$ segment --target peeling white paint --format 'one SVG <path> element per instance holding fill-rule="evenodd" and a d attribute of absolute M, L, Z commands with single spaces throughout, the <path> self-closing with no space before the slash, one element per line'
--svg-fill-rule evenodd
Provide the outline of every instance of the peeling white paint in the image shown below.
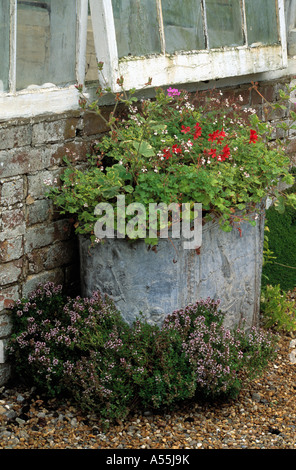
<path fill-rule="evenodd" d="M 68 88 L 60 89 L 58 87 L 52 88 L 27 90 L 19 93 L 13 94 L 0 95 L 0 121 L 20 117 L 30 117 L 50 113 L 60 113 L 72 110 L 78 109 L 78 92 L 74 85 Z"/>
<path fill-rule="evenodd" d="M 156 56 L 148 58 L 139 58 L 131 60 L 123 60 L 119 61 L 119 75 L 123 75 L 126 88 L 139 88 L 145 84 L 150 76 L 152 79 L 152 86 L 160 86 L 171 84 L 195 82 L 258 73 L 285 68 L 287 64 L 280 45 L 273 46 L 263 46 L 252 48 L 239 47 L 235 48 L 206 51 L 200 51 L 195 53 L 181 54 L 170 56 Z M 118 91 L 119 89 L 116 83 L 118 75 L 111 78 L 114 91 Z"/>

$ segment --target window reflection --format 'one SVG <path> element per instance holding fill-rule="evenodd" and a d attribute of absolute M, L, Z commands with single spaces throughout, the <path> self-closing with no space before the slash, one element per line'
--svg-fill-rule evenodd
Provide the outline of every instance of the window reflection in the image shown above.
<path fill-rule="evenodd" d="M 279 42 L 277 21 L 276 2 L 268 0 L 248 0 L 246 3 L 246 15 L 247 23 L 248 43 L 251 45 L 255 43 L 272 44 Z"/>
<path fill-rule="evenodd" d="M 10 9 L 9 2 L 0 2 L 0 45 L 1 43 L 0 52 L 0 91 L 8 91 L 9 63 L 9 25 Z"/>
<path fill-rule="evenodd" d="M 87 33 L 86 56 L 86 73 L 85 78 L 86 82 L 98 80 L 98 71 L 96 54 L 94 42 L 93 29 L 91 15 L 89 10 L 88 14 L 87 29 Z"/>
<path fill-rule="evenodd" d="M 75 81 L 76 32 L 76 0 L 69 0 L 62 2 L 59 0 L 30 1 L 18 0 L 17 5 L 17 46 L 16 69 L 16 87 L 18 90 L 26 87 L 32 84 L 39 85 L 49 82 L 59 85 L 67 84 Z"/>
<path fill-rule="evenodd" d="M 226 46 L 238 46 L 243 45 L 244 41 L 242 25 L 242 19 L 241 4 L 240 0 L 206 0 L 206 14 L 209 43 L 209 48 L 216 48 Z"/>
<path fill-rule="evenodd" d="M 141 56 L 161 52 L 158 17 L 156 2 L 153 0 L 112 0 L 113 13 L 114 17 L 117 44 L 119 57 L 130 56 Z"/>
<path fill-rule="evenodd" d="M 186 7 L 180 8 L 180 4 L 179 0 L 162 0 L 162 11 L 163 17 L 166 52 L 171 53 L 178 51 L 200 50 L 205 48 L 205 42 L 204 29 L 200 1 L 194 0 L 186 0 Z"/>

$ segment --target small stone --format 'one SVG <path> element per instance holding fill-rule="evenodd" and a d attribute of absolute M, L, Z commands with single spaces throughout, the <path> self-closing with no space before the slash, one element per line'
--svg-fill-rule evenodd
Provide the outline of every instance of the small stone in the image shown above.
<path fill-rule="evenodd" d="M 12 434 L 12 432 L 8 431 L 3 431 L 2 433 L 1 431 L 0 437 L 4 437 L 2 438 L 6 437 L 10 437 Z"/>
<path fill-rule="evenodd" d="M 256 402 L 260 402 L 261 398 L 260 394 L 255 392 L 255 393 L 252 394 L 252 400 Z"/>
<path fill-rule="evenodd" d="M 16 398 L 17 402 L 19 402 L 20 403 L 24 401 L 25 399 L 22 395 L 18 394 L 20 395 L 17 395 L 17 400 Z"/>
<path fill-rule="evenodd" d="M 289 359 L 292 364 L 295 364 L 296 362 L 296 349 L 294 349 L 290 352 L 289 357 Z"/>
<path fill-rule="evenodd" d="M 76 418 L 72 418 L 71 421 L 71 426 L 73 427 L 77 427 L 78 423 Z"/>
<path fill-rule="evenodd" d="M 27 422 L 19 417 L 16 417 L 15 421 L 20 425 L 26 424 L 24 423 Z"/>
<path fill-rule="evenodd" d="M 17 414 L 14 410 L 10 410 L 5 413 L 5 414 L 7 418 L 11 420 L 15 418 L 17 415 Z"/>

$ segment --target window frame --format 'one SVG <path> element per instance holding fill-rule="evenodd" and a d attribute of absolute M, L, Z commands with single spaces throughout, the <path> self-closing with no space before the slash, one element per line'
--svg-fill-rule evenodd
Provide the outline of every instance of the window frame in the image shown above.
<path fill-rule="evenodd" d="M 111 0 L 90 0 L 91 14 L 95 24 L 100 26 L 94 32 L 94 43 L 98 61 L 104 62 L 104 72 L 109 86 L 114 93 L 120 91 L 117 81 L 118 77 L 123 76 L 126 89 L 134 88 L 138 89 L 142 88 L 150 77 L 152 77 L 152 86 L 160 86 L 189 83 L 264 72 L 286 68 L 288 64 L 287 49 L 284 0 L 278 0 L 279 45 L 266 45 L 248 46 L 247 42 L 242 46 L 217 48 L 171 54 L 165 53 L 165 41 L 163 28 L 160 24 L 160 30 L 162 49 L 162 53 L 149 56 L 125 58 L 118 58 L 115 30 Z M 247 39 L 245 11 L 245 0 L 241 0 L 244 11 L 244 34 Z M 156 0 L 160 13 L 161 11 L 161 0 Z M 204 9 L 206 0 L 202 0 Z"/>
<path fill-rule="evenodd" d="M 0 121 L 21 117 L 31 117 L 35 115 L 50 113 L 60 113 L 72 109 L 77 109 L 78 98 L 78 94 L 75 84 L 84 82 L 86 58 L 87 22 L 88 16 L 88 0 L 76 0 L 76 49 L 75 66 L 76 72 L 75 83 L 65 87 L 60 87 L 55 84 L 43 86 L 42 85 L 32 89 L 25 88 L 16 92 L 16 46 L 17 24 L 17 0 L 10 0 L 10 56 L 9 79 L 9 91 L 0 92 Z"/>
<path fill-rule="evenodd" d="M 77 33 L 76 42 L 76 83 L 83 84 L 86 90 L 91 91 L 97 84 L 85 82 L 86 72 L 86 57 L 88 10 L 89 5 L 93 26 L 94 43 L 97 60 L 104 62 L 104 76 L 113 92 L 118 92 L 120 88 L 117 82 L 118 77 L 123 76 L 126 89 L 136 88 L 140 90 L 151 76 L 152 79 L 151 87 L 191 83 L 270 71 L 287 68 L 288 63 L 284 0 L 278 0 L 278 13 L 280 40 L 280 45 L 250 47 L 246 46 L 228 47 L 217 49 L 185 52 L 171 55 L 164 53 L 157 55 L 138 57 L 132 57 L 128 60 L 118 58 L 114 20 L 111 0 L 76 0 L 77 17 L 76 22 Z M 75 84 L 64 87 L 54 85 L 16 91 L 16 62 L 17 0 L 10 0 L 10 49 L 9 92 L 0 92 L 0 121 L 5 121 L 9 119 L 31 117 L 37 115 L 67 112 L 78 108 L 78 92 Z M 162 47 L 164 52 L 164 31 L 161 32 Z M 157 0 L 159 9 L 162 0 Z M 240 0 L 244 6 L 246 0 Z"/>
<path fill-rule="evenodd" d="M 287 39 L 287 43 L 288 55 L 291 56 L 296 56 L 296 0 L 286 0 L 286 9 L 285 13 L 286 15 Z"/>

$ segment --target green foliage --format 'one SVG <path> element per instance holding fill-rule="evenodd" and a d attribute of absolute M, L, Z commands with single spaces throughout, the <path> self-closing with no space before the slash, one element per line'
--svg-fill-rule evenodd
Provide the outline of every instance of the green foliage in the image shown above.
<path fill-rule="evenodd" d="M 136 100 L 133 89 L 128 96 L 123 87 L 122 77 L 119 82 L 123 91 L 115 96 L 115 108 L 106 122 L 111 130 L 97 143 L 95 155 L 89 157 L 88 167 L 84 171 L 75 169 L 70 163 L 62 178 L 62 187 L 52 189 L 49 196 L 63 213 L 76 214 L 76 232 L 90 235 L 94 241 L 93 227 L 95 222 L 94 209 L 99 202 L 108 202 L 115 208 L 117 200 L 116 196 L 126 195 L 126 205 L 136 201 L 146 206 L 150 203 L 201 203 L 208 219 L 219 215 L 222 230 L 230 231 L 234 224 L 245 218 L 253 224 L 258 203 L 268 194 L 277 197 L 277 209 L 283 211 L 284 198 L 277 188 L 278 179 L 291 183 L 293 179 L 288 170 L 290 162 L 279 142 L 272 140 L 272 127 L 266 122 L 260 121 L 252 108 L 242 108 L 238 98 L 224 98 L 221 92 L 212 92 L 209 97 L 198 93 L 192 101 L 186 91 L 156 89 L 155 99 Z M 81 103 L 82 107 L 97 113 L 104 119 L 98 100 L 89 104 L 83 96 Z M 285 199 L 296 205 L 295 196 L 287 195 Z M 99 88 L 98 93 L 100 99 L 106 90 Z M 125 105 L 124 111 L 118 104 Z"/>
<path fill-rule="evenodd" d="M 268 246 L 269 262 L 264 264 L 263 269 L 262 284 L 265 288 L 268 284 L 275 285 L 279 284 L 282 290 L 287 291 L 296 287 L 296 210 L 292 207 L 287 207 L 283 214 L 279 213 L 272 205 L 266 212 L 266 219 L 269 230 L 268 235 Z"/>
<path fill-rule="evenodd" d="M 103 424 L 107 425 L 115 419 L 124 418 L 133 407 L 155 408 L 173 407 L 176 403 L 196 397 L 201 394 L 208 398 L 237 396 L 243 384 L 263 371 L 274 354 L 276 337 L 259 329 L 252 329 L 249 333 L 238 329 L 231 331 L 223 327 L 224 314 L 219 308 L 219 301 L 203 300 L 168 315 L 162 327 L 151 325 L 141 317 L 130 326 L 125 323 L 111 300 L 95 292 L 91 298 L 64 298 L 60 288 L 49 283 L 40 287 L 27 299 L 22 299 L 12 308 L 13 332 L 8 349 L 13 368 L 19 377 L 50 396 L 69 396 L 83 410 L 97 413 Z"/>
<path fill-rule="evenodd" d="M 266 328 L 272 328 L 277 331 L 286 333 L 290 333 L 296 331 L 296 304 L 289 299 L 287 293 L 283 292 L 279 284 L 274 286 L 269 284 L 262 289 L 261 300 L 261 310 L 263 318 L 263 323 Z"/>
<path fill-rule="evenodd" d="M 264 232 L 263 251 L 263 267 L 267 266 L 265 265 L 274 261 L 271 261 L 277 258 L 274 255 L 274 254 L 270 248 L 269 241 L 269 237 L 268 233 L 270 232 L 269 226 L 268 228 L 267 223 L 265 223 L 264 230 L 265 234 Z M 266 275 L 262 273 L 262 277 L 266 277 Z"/>
<path fill-rule="evenodd" d="M 128 340 L 125 344 L 126 348 L 126 365 L 136 389 L 136 393 L 142 405 L 146 407 L 151 407 L 156 409 L 174 405 L 176 402 L 185 400 L 194 396 L 196 385 L 195 375 L 188 365 L 188 360 L 182 346 L 179 336 L 176 331 L 171 331 L 159 328 L 144 321 L 137 320 L 131 328 Z"/>

